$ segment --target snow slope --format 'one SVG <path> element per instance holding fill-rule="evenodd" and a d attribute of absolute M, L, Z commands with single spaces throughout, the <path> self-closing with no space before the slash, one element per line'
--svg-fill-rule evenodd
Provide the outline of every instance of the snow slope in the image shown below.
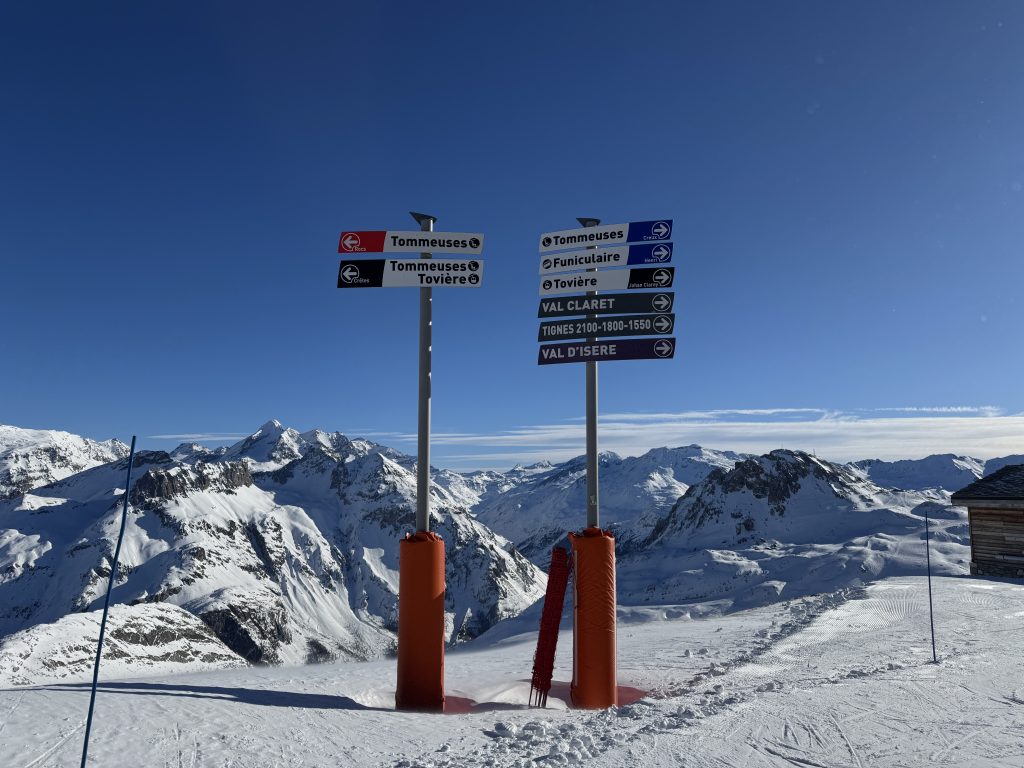
<path fill-rule="evenodd" d="M 14 497 L 38 487 L 60 480 L 83 470 L 127 456 L 129 447 L 117 440 L 99 442 L 61 431 L 24 429 L 0 424 L 0 500 Z"/>
<path fill-rule="evenodd" d="M 526 708 L 535 633 L 528 628 L 492 643 L 486 636 L 447 655 L 448 715 L 394 712 L 394 661 L 233 670 L 102 682 L 90 751 L 91 764 L 120 768 L 148 765 L 235 768 L 370 766 L 428 767 L 573 765 L 723 768 L 956 766 L 960 768 L 1020 768 L 1024 751 L 1024 660 L 1018 652 L 1024 585 L 948 576 L 934 580 L 938 665 L 931 664 L 927 589 L 924 577 L 899 577 L 862 588 L 723 615 L 674 606 L 628 610 L 619 617 L 619 679 L 626 704 L 602 713 L 565 709 L 566 683 L 571 673 L 571 631 L 563 630 L 548 710 Z M 89 692 L 85 682 L 0 690 L 0 765 L 39 768 L 77 764 Z M 650 692 L 637 701 L 628 687 Z"/>

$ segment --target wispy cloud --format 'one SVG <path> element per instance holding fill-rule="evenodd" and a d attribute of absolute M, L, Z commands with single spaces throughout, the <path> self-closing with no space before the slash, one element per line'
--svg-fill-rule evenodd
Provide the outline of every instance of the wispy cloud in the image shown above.
<path fill-rule="evenodd" d="M 599 448 L 625 455 L 639 455 L 655 447 L 692 444 L 758 454 L 782 447 L 813 451 L 826 458 L 842 461 L 870 458 L 896 459 L 920 457 L 934 453 L 967 454 L 983 458 L 1024 452 L 1024 414 L 1004 416 L 1002 409 L 992 406 L 917 406 L 846 411 L 812 408 L 727 409 L 670 413 L 609 413 L 600 415 Z M 487 434 L 443 433 L 432 435 L 438 463 L 455 468 L 493 467 L 544 460 L 561 461 L 583 453 L 586 427 L 575 418 L 564 423 L 526 426 Z"/>

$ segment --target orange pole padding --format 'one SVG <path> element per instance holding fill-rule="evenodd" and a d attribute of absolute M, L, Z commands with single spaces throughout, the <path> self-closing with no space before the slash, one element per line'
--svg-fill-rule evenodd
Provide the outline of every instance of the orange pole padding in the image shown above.
<path fill-rule="evenodd" d="M 614 538 L 611 533 L 595 527 L 586 529 L 581 533 L 569 533 L 573 555 L 574 610 L 573 615 L 573 677 L 570 691 L 572 705 L 577 708 L 600 709 L 617 706 L 616 643 L 616 584 Z"/>
<path fill-rule="evenodd" d="M 444 652 L 445 552 L 443 540 L 434 533 L 419 532 L 414 535 L 408 534 L 399 544 L 399 606 L 396 708 L 401 710 L 444 711 Z"/>

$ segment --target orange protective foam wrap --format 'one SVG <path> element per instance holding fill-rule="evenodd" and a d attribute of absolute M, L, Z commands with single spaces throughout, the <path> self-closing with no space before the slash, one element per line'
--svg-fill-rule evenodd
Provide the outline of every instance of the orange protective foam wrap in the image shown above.
<path fill-rule="evenodd" d="M 595 528 L 586 528 L 581 534 L 570 533 L 573 555 L 574 612 L 573 617 L 573 677 L 571 687 L 571 700 L 574 707 L 599 710 L 617 705 L 616 648 L 616 588 L 614 538 L 610 532 Z"/>
<path fill-rule="evenodd" d="M 398 670 L 395 708 L 403 710 L 444 711 L 444 630 L 445 556 L 444 542 L 434 533 L 420 532 L 409 536 L 400 542 L 399 557 L 399 591 Z"/>

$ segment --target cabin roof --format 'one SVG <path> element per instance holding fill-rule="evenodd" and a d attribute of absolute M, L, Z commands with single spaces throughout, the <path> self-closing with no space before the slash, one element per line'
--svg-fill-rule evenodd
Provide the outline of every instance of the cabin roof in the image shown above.
<path fill-rule="evenodd" d="M 951 499 L 954 504 L 961 504 L 971 501 L 997 500 L 1006 501 L 1020 501 L 1024 506 L 1024 464 L 1005 466 L 991 475 L 978 480 L 953 494 Z"/>

